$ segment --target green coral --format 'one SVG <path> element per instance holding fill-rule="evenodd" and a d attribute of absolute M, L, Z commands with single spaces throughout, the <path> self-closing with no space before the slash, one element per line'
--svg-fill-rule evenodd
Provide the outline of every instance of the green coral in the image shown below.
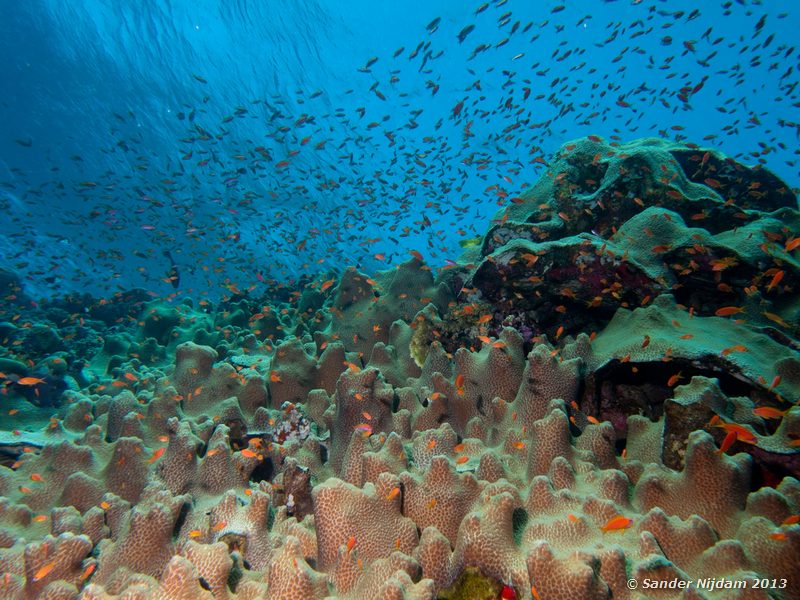
<path fill-rule="evenodd" d="M 498 600 L 501 596 L 503 588 L 503 584 L 491 578 L 484 576 L 477 567 L 467 567 L 462 573 L 456 582 L 448 588 L 440 591 L 438 598 L 440 600 Z"/>
<path fill-rule="evenodd" d="M 420 368 L 424 365 L 429 349 L 434 328 L 434 321 L 441 322 L 434 306 L 430 304 L 420 311 L 416 316 L 412 324 L 414 331 L 409 344 L 409 349 L 411 357 Z"/>

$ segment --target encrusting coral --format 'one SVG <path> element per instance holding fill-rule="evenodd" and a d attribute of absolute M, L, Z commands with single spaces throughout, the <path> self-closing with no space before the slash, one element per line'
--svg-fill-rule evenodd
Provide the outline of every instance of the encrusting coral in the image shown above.
<path fill-rule="evenodd" d="M 38 336 L 2 364 L 25 415 L 0 437 L 0 596 L 13 600 L 44 598 L 95 600 L 158 598 L 168 600 L 520 598 L 524 599 L 767 598 L 755 590 L 631 591 L 628 581 L 714 578 L 779 581 L 771 597 L 800 599 L 800 352 L 797 287 L 800 282 L 798 202 L 774 176 L 696 147 L 646 139 L 622 146 L 591 138 L 564 145 L 538 185 L 499 213 L 480 245 L 435 275 L 419 256 L 371 277 L 354 268 L 283 299 L 235 296 L 212 308 L 121 295 L 100 312 L 87 311 L 86 326 L 105 331 L 107 318 L 134 314 L 132 325 L 85 349 L 85 367 L 78 370 L 55 336 Z M 26 402 L 15 380 L 28 375 L 28 364 L 51 365 L 48 393 L 62 386 L 49 409 Z M 48 323 L 47 303 L 31 309 L 30 319 Z"/>

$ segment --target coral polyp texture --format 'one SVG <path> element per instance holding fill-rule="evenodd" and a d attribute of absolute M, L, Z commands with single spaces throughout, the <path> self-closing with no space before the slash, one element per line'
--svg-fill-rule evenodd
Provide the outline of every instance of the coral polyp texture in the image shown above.
<path fill-rule="evenodd" d="M 135 290 L 102 300 L 74 297 L 31 303 L 16 280 L 3 306 L 3 431 L 0 435 L 0 594 L 1 598 L 286 600 L 479 598 L 484 599 L 800 598 L 800 212 L 793 192 L 767 169 L 748 167 L 711 149 L 650 139 L 618 144 L 591 137 L 563 145 L 538 183 L 494 216 L 483 239 L 453 264 L 434 271 L 418 253 L 394 269 L 369 274 L 352 267 L 275 297 L 238 293 L 219 302 L 155 298 Z"/>

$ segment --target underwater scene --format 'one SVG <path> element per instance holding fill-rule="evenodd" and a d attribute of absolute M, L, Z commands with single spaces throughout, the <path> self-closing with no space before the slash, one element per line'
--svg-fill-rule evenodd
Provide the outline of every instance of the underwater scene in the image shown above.
<path fill-rule="evenodd" d="M 800 51 L 800 4 L 787 0 L 0 0 L 0 595 L 0 600 L 487 600 L 800 599 Z"/>

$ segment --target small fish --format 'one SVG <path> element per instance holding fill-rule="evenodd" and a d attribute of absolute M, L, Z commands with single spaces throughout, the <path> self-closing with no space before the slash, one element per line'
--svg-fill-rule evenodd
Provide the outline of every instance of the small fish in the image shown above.
<path fill-rule="evenodd" d="M 399 495 L 400 491 L 400 487 L 396 486 L 387 494 L 386 499 L 387 500 L 391 501 L 392 500 Z"/>
<path fill-rule="evenodd" d="M 668 379 L 667 383 L 668 387 L 674 387 L 682 377 L 682 373 L 679 371 L 678 373 L 673 375 Z"/>
<path fill-rule="evenodd" d="M 730 423 L 718 422 L 712 426 L 725 430 L 727 432 L 736 432 L 738 440 L 745 443 L 754 444 L 757 442 L 754 434 L 750 430 L 743 426 L 735 423 Z"/>
<path fill-rule="evenodd" d="M 769 292 L 778 285 L 783 278 L 786 273 L 782 270 L 778 270 L 774 275 L 771 280 L 766 289 L 767 292 Z"/>
<path fill-rule="evenodd" d="M 157 449 L 148 460 L 146 463 L 151 464 L 155 462 L 160 458 L 162 457 L 166 450 L 166 446 L 164 446 Z"/>
<path fill-rule="evenodd" d="M 261 458 L 261 455 L 247 448 L 241 450 L 240 454 L 246 458 Z"/>
<path fill-rule="evenodd" d="M 480 246 L 482 242 L 482 236 L 475 236 L 477 237 L 459 240 L 459 245 L 463 248 L 471 248 Z"/>
<path fill-rule="evenodd" d="M 335 283 L 335 279 L 329 279 L 322 283 L 321 288 L 320 286 L 320 291 L 324 291 L 331 287 Z"/>
<path fill-rule="evenodd" d="M 617 515 L 608 521 L 601 527 L 601 531 L 604 533 L 611 531 L 623 531 L 632 525 L 633 520 L 625 517 L 621 515 Z"/>
<path fill-rule="evenodd" d="M 739 344 L 726 348 L 721 351 L 721 356 L 727 356 L 734 352 L 742 352 L 740 353 L 748 352 L 748 348 L 746 346 Z"/>
<path fill-rule="evenodd" d="M 355 430 L 361 433 L 366 437 L 372 436 L 373 430 L 372 425 L 362 423 L 355 427 Z"/>
<path fill-rule="evenodd" d="M 738 439 L 738 435 L 736 431 L 730 431 L 726 436 L 723 441 L 720 447 L 717 451 L 717 454 L 725 454 L 730 448 Z"/>
<path fill-rule="evenodd" d="M 469 457 L 465 455 L 456 459 L 456 464 L 460 465 L 465 463 L 468 462 L 469 458 Z"/>
<path fill-rule="evenodd" d="M 211 531 L 216 533 L 220 531 L 221 531 L 227 527 L 227 521 L 222 521 L 214 525 L 211 529 Z"/>
<path fill-rule="evenodd" d="M 715 311 L 715 315 L 719 317 L 730 316 L 743 313 L 745 308 L 740 307 L 730 306 L 720 308 Z"/>
<path fill-rule="evenodd" d="M 762 418 L 767 419 L 780 419 L 784 417 L 787 411 L 786 409 L 782 411 L 776 408 L 772 407 L 760 407 L 753 409 L 753 414 Z"/>
<path fill-rule="evenodd" d="M 467 36 L 475 29 L 475 25 L 469 24 L 460 31 L 457 37 L 459 41 L 459 43 L 463 43 Z"/>
<path fill-rule="evenodd" d="M 355 536 L 350 536 L 347 542 L 346 548 L 348 553 L 352 551 L 356 544 L 356 540 Z"/>
<path fill-rule="evenodd" d="M 20 385 L 27 386 L 32 386 L 40 384 L 44 384 L 46 383 L 43 379 L 34 377 L 24 377 L 17 380 L 16 383 Z"/>
<path fill-rule="evenodd" d="M 781 526 L 788 526 L 800 523 L 800 515 L 792 515 L 788 517 L 781 523 Z"/>
<path fill-rule="evenodd" d="M 54 568 L 56 564 L 56 561 L 51 561 L 37 570 L 34 575 L 32 581 L 35 582 L 39 581 L 46 577 Z"/>
<path fill-rule="evenodd" d="M 441 17 L 437 17 L 431 21 L 426 27 L 427 32 L 430 34 L 434 33 L 438 28 L 438 26 L 441 20 Z"/>
<path fill-rule="evenodd" d="M 97 567 L 97 563 L 92 563 L 87 566 L 79 577 L 79 581 L 84 581 L 90 577 Z"/>

